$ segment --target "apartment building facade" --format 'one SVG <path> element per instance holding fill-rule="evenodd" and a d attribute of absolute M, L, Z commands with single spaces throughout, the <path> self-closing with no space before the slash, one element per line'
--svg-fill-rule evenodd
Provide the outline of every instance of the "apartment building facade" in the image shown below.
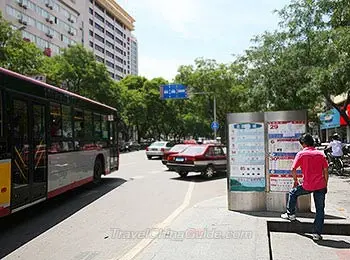
<path fill-rule="evenodd" d="M 82 12 L 84 19 L 83 41 L 85 46 L 94 52 L 97 61 L 105 64 L 112 78 L 116 80 L 120 80 L 127 75 L 132 74 L 131 64 L 132 56 L 131 45 L 132 47 L 132 32 L 134 29 L 134 24 L 135 20 L 120 6 L 113 0 L 86 0 L 87 4 Z"/>
<path fill-rule="evenodd" d="M 48 56 L 52 56 L 60 53 L 60 50 L 78 43 L 82 43 L 83 38 L 82 17 L 78 9 L 78 5 L 76 0 L 57 1 L 55 0 L 2 0 L 0 3 L 0 9 L 5 19 L 12 23 L 13 27 L 21 31 L 24 39 L 35 43 Z"/>
<path fill-rule="evenodd" d="M 130 62 L 131 74 L 134 75 L 138 75 L 138 45 L 136 37 L 133 35 L 132 34 L 131 41 L 131 51 Z"/>
<path fill-rule="evenodd" d="M 60 53 L 62 48 L 66 48 L 78 43 L 83 45 L 94 53 L 96 60 L 105 64 L 112 78 L 116 80 L 120 80 L 130 74 L 137 74 L 137 39 L 132 35 L 135 20 L 121 7 L 113 0 L 0 0 L 0 9 L 5 19 L 12 23 L 13 27 L 21 31 L 24 39 L 33 42 L 42 49 L 47 56 L 52 56 Z"/>

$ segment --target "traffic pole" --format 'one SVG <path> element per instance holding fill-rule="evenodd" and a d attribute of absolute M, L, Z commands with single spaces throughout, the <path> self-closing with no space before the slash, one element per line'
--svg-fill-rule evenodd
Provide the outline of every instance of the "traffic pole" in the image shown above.
<path fill-rule="evenodd" d="M 214 122 L 216 122 L 216 96 L 214 93 L 214 110 L 213 108 L 214 112 Z M 217 132 L 216 134 L 217 131 L 216 127 L 215 129 L 214 127 L 214 139 L 216 142 Z"/>

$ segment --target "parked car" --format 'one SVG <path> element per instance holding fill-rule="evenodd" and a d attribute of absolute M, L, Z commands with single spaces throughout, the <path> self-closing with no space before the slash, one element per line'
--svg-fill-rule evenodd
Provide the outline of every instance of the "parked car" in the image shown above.
<path fill-rule="evenodd" d="M 203 145 L 194 145 L 190 146 L 182 152 L 174 155 L 169 155 L 167 165 L 172 168 L 182 177 L 186 177 L 189 172 L 200 172 L 203 177 L 208 178 L 212 178 L 216 172 L 222 171 L 226 171 L 227 163 L 227 158 L 222 145 L 218 144 L 207 144 Z"/>
<path fill-rule="evenodd" d="M 154 142 L 149 146 L 146 149 L 146 155 L 149 160 L 153 158 L 151 157 L 157 157 L 162 158 L 164 154 L 164 152 L 169 151 L 174 144 L 172 142 L 166 141 L 158 141 Z"/>
<path fill-rule="evenodd" d="M 126 151 L 139 151 L 141 148 L 140 144 L 138 142 L 134 141 L 130 141 L 126 143 L 125 148 Z"/>
<path fill-rule="evenodd" d="M 172 170 L 173 168 L 168 166 L 167 164 L 168 160 L 168 158 L 170 155 L 174 155 L 184 151 L 186 149 L 193 144 L 176 144 L 168 151 L 164 151 L 164 154 L 162 158 L 162 163 L 168 167 L 169 170 Z"/>

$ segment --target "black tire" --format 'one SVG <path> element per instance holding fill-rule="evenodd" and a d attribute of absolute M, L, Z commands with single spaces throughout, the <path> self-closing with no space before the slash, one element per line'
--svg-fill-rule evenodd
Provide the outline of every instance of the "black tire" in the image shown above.
<path fill-rule="evenodd" d="M 203 171 L 201 175 L 207 179 L 211 179 L 215 174 L 215 171 L 213 166 L 212 165 L 208 165 L 206 169 Z"/>
<path fill-rule="evenodd" d="M 96 184 L 102 183 L 101 182 L 101 178 L 104 170 L 103 168 L 103 164 L 100 158 L 97 158 L 95 162 L 94 169 L 93 183 Z"/>
<path fill-rule="evenodd" d="M 179 171 L 181 172 L 176 172 L 179 174 L 181 178 L 183 178 L 187 177 L 188 173 L 189 172 L 183 171 Z"/>
<path fill-rule="evenodd" d="M 343 175 L 344 170 L 343 161 L 342 163 L 341 159 L 336 159 L 334 162 L 334 167 L 333 165 L 335 172 L 336 170 L 337 175 Z"/>
<path fill-rule="evenodd" d="M 152 158 L 152 156 L 147 156 L 148 160 L 151 160 Z"/>

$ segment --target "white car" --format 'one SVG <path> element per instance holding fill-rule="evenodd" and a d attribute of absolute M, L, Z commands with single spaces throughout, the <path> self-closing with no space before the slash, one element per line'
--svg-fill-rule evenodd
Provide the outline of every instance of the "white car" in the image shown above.
<path fill-rule="evenodd" d="M 172 142 L 164 141 L 157 141 L 155 142 L 154 142 L 149 146 L 146 149 L 146 155 L 149 160 L 153 158 L 154 156 L 162 158 L 164 154 L 164 151 L 169 151 L 174 144 Z"/>

